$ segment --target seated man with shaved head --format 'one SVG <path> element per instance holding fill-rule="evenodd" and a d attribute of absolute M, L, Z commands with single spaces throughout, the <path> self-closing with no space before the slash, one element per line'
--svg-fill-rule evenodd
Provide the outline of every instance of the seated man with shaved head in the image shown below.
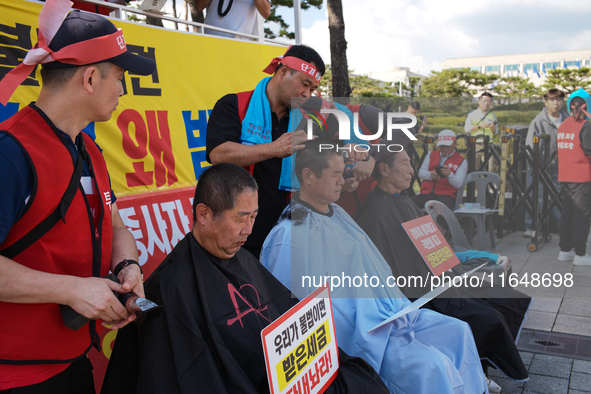
<path fill-rule="evenodd" d="M 145 283 L 147 297 L 164 306 L 163 313 L 158 319 L 143 324 L 139 331 L 139 351 L 119 347 L 120 338 L 136 334 L 134 330 L 120 330 L 107 374 L 108 386 L 103 386 L 103 392 L 110 392 L 111 387 L 125 387 L 127 393 L 269 393 L 261 335 L 261 330 L 286 312 L 298 302 L 285 287 L 266 270 L 254 256 L 242 247 L 250 234 L 259 211 L 257 183 L 247 171 L 235 164 L 221 163 L 210 168 L 202 174 L 196 188 L 194 202 L 193 229 L 176 246 Z M 349 357 L 342 350 L 339 354 L 340 365 L 338 375 L 326 393 L 388 393 L 375 371 L 361 359 Z M 139 367 L 139 377 L 130 377 L 129 371 Z M 138 341 L 123 341 L 124 345 Z"/>

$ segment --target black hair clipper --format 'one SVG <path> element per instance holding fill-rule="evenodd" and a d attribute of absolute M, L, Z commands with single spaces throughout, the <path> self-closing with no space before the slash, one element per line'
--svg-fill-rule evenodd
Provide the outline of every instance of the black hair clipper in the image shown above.
<path fill-rule="evenodd" d="M 132 293 L 127 293 L 123 294 L 113 291 L 114 294 L 125 307 L 130 314 L 135 314 L 136 318 L 135 322 L 140 323 L 157 318 L 160 314 L 163 307 L 147 299 L 139 297 Z M 90 320 L 77 312 L 67 305 L 60 305 L 60 310 L 66 326 L 73 330 L 78 330 L 90 321 Z M 109 274 L 103 278 L 109 279 L 117 283 L 120 283 L 119 279 L 113 274 Z"/>

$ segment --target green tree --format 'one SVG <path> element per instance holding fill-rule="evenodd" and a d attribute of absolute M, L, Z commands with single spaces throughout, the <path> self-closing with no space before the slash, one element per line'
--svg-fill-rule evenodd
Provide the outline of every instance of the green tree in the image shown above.
<path fill-rule="evenodd" d="M 587 90 L 591 85 L 591 69 L 584 67 L 579 69 L 562 69 L 548 70 L 547 82 L 541 87 L 545 90 L 556 88 L 562 90 L 567 95 L 580 88 Z"/>
<path fill-rule="evenodd" d="M 415 88 L 423 78 L 421 77 L 409 77 L 409 80 L 411 97 L 415 97 L 417 95 L 415 91 Z"/>
<path fill-rule="evenodd" d="M 352 90 L 351 97 L 391 97 L 397 95 L 398 90 L 389 82 L 385 82 L 370 78 L 366 75 L 355 76 L 350 77 L 350 83 Z"/>
<path fill-rule="evenodd" d="M 326 64 L 326 70 L 320 82 L 319 83 L 319 87 L 318 89 L 324 97 L 325 96 L 332 97 L 332 69 L 330 64 Z"/>
<path fill-rule="evenodd" d="M 419 97 L 461 97 L 470 95 L 470 89 L 462 82 L 461 77 L 465 69 L 460 70 L 452 69 L 445 69 L 441 71 L 432 71 L 430 76 L 424 79 L 423 79 L 421 91 L 419 93 Z"/>
<path fill-rule="evenodd" d="M 349 69 L 349 80 L 352 91 L 351 97 L 388 97 L 397 95 L 398 89 L 392 86 L 390 82 L 385 82 L 369 78 L 367 75 L 362 75 L 354 76 L 350 74 L 354 71 Z M 319 84 L 319 90 L 324 97 L 333 97 L 332 68 L 330 64 L 327 64 L 325 73 Z"/>
<path fill-rule="evenodd" d="M 278 37 L 285 37 L 291 39 L 295 39 L 295 33 L 290 31 L 289 30 L 289 25 L 283 20 L 282 16 L 277 14 L 278 7 L 284 7 L 293 8 L 293 0 L 273 0 L 272 3 L 270 16 L 266 19 L 265 24 L 269 24 L 271 26 L 278 25 L 280 31 L 276 32 L 269 27 L 265 27 L 264 30 L 266 38 L 274 39 Z M 323 0 L 301 0 L 301 9 L 304 11 L 311 7 L 315 7 L 320 10 L 322 7 Z"/>
<path fill-rule="evenodd" d="M 421 91 L 419 95 L 423 97 L 471 97 L 479 91 L 492 91 L 497 95 L 503 97 L 530 97 L 540 96 L 541 90 L 527 79 L 518 76 L 514 77 L 501 77 L 497 74 L 486 74 L 467 68 L 460 69 L 446 69 L 439 72 L 433 71 L 430 77 L 423 79 Z"/>
<path fill-rule="evenodd" d="M 496 96 L 507 97 L 540 97 L 540 89 L 533 84 L 528 79 L 517 76 L 512 76 L 510 77 L 503 77 L 498 79 L 496 84 L 492 89 Z"/>

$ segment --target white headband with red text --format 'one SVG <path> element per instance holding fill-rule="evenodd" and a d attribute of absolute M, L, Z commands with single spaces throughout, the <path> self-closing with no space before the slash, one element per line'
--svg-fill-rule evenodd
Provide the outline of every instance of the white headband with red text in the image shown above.
<path fill-rule="evenodd" d="M 301 59 L 295 57 L 287 56 L 281 56 L 273 59 L 271 62 L 263 71 L 264 72 L 271 75 L 275 73 L 277 67 L 280 63 L 289 67 L 292 69 L 299 71 L 313 78 L 318 82 L 322 79 L 322 74 L 318 71 L 316 67 L 305 61 Z"/>

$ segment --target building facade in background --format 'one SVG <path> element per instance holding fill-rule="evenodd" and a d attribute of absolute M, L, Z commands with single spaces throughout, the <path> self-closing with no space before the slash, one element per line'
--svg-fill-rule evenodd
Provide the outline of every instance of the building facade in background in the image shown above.
<path fill-rule="evenodd" d="M 508 55 L 472 57 L 447 59 L 442 65 L 442 69 L 467 68 L 489 74 L 498 74 L 503 77 L 512 76 L 521 76 L 529 79 L 534 85 L 539 86 L 545 83 L 547 71 L 554 69 L 571 69 L 591 66 L 591 49 L 578 50 Z"/>
<path fill-rule="evenodd" d="M 411 97 L 410 85 L 409 78 L 412 77 L 424 78 L 427 76 L 413 72 L 407 67 L 393 67 L 385 71 L 372 71 L 368 73 L 368 77 L 374 79 L 387 82 L 392 82 L 394 87 L 399 88 L 399 95 L 407 97 Z M 415 96 L 420 88 L 421 82 L 419 82 L 415 87 Z"/>

